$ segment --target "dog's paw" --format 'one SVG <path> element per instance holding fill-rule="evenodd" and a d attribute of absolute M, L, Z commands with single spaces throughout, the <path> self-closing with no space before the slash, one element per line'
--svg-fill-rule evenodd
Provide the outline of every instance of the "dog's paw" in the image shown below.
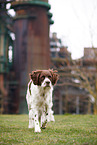
<path fill-rule="evenodd" d="M 29 125 L 28 128 L 34 128 L 34 126 L 33 125 Z"/>
<path fill-rule="evenodd" d="M 42 132 L 41 131 L 41 129 L 39 128 L 35 128 L 35 132 L 38 133 Z"/>
<path fill-rule="evenodd" d="M 50 122 L 50 121 L 55 122 L 54 116 L 52 115 L 51 115 L 47 117 L 47 121 Z"/>
<path fill-rule="evenodd" d="M 30 129 L 35 127 L 29 126 L 27 127 Z"/>
<path fill-rule="evenodd" d="M 41 128 L 44 129 L 46 128 L 47 122 L 46 120 L 42 125 Z"/>
<path fill-rule="evenodd" d="M 50 120 L 50 121 L 55 122 L 54 116 L 52 116 Z"/>

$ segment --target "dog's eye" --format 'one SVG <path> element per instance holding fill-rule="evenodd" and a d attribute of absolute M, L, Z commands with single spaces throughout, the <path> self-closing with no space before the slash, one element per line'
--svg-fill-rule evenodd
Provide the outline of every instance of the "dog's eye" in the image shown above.
<path fill-rule="evenodd" d="M 51 77 L 52 76 L 48 76 L 49 80 Z"/>
<path fill-rule="evenodd" d="M 44 80 L 45 78 L 45 76 L 42 76 L 41 79 Z"/>

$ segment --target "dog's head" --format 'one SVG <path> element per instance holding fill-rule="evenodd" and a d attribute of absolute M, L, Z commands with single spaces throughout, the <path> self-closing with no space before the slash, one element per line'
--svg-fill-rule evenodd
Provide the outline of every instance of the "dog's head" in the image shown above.
<path fill-rule="evenodd" d="M 41 70 L 33 71 L 31 72 L 33 73 L 29 74 L 31 79 L 32 79 L 32 80 L 35 86 L 36 85 L 44 87 L 51 87 L 51 86 L 56 84 L 58 79 L 58 75 L 59 76 L 56 72 L 58 71 L 54 71 L 50 69 L 48 70 Z"/>

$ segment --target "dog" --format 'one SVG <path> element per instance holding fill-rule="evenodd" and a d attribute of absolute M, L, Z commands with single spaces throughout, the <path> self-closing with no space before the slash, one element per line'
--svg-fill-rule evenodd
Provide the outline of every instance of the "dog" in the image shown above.
<path fill-rule="evenodd" d="M 55 121 L 54 118 L 52 108 L 53 105 L 52 98 L 53 87 L 57 82 L 59 75 L 58 76 L 57 71 L 54 71 L 50 69 L 48 70 L 41 70 L 31 71 L 33 72 L 29 74 L 30 76 L 30 80 L 28 84 L 27 92 L 26 97 L 28 107 L 29 115 L 29 128 L 35 128 L 35 132 L 41 132 L 41 128 L 44 129 L 46 128 L 47 122 L 54 121 Z M 41 121 L 41 127 L 40 129 L 39 121 Z"/>

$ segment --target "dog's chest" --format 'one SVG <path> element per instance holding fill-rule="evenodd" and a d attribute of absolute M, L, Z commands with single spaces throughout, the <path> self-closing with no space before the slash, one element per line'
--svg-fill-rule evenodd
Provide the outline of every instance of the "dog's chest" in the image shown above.
<path fill-rule="evenodd" d="M 44 108 L 45 105 L 49 106 L 50 100 L 52 99 L 50 99 L 52 92 L 52 88 L 48 87 L 49 88 L 43 88 L 43 87 L 32 84 L 31 87 L 31 93 L 32 95 L 30 97 L 31 100 L 30 101 L 32 105 L 32 107 L 39 109 L 40 108 Z"/>
<path fill-rule="evenodd" d="M 43 107 L 47 104 L 48 104 L 49 95 L 49 91 L 42 90 L 40 89 L 38 94 L 36 95 L 38 95 L 37 98 L 37 106 L 39 107 Z"/>

